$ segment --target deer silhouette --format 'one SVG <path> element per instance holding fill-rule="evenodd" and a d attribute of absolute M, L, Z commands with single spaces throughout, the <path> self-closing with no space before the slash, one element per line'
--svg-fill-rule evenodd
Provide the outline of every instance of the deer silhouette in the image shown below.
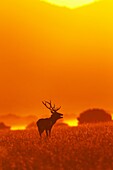
<path fill-rule="evenodd" d="M 63 118 L 63 114 L 57 112 L 61 107 L 56 108 L 55 103 L 52 107 L 51 100 L 50 102 L 46 101 L 42 101 L 42 102 L 46 107 L 47 108 L 49 109 L 52 115 L 50 116 L 52 117 L 47 118 L 43 118 L 38 120 L 36 123 L 37 124 L 40 137 L 41 137 L 41 135 L 44 131 L 45 129 L 46 132 L 46 136 L 48 136 L 46 137 L 51 136 L 51 130 L 53 126 L 56 122 L 58 119 Z"/>

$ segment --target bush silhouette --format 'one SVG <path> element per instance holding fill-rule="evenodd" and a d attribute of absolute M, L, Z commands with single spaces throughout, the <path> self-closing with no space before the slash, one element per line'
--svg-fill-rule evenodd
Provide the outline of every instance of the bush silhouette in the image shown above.
<path fill-rule="evenodd" d="M 34 122 L 32 122 L 26 126 L 27 131 L 28 130 L 33 129 L 37 129 L 36 123 Z"/>
<path fill-rule="evenodd" d="M 79 117 L 77 118 L 79 122 L 79 124 L 88 123 L 92 123 L 103 122 L 107 122 L 112 120 L 112 119 L 111 115 L 104 110 L 102 109 L 91 109 L 87 110 L 81 113 Z"/>
<path fill-rule="evenodd" d="M 11 127 L 10 126 L 6 126 L 3 122 L 0 122 L 0 130 L 10 130 Z"/>

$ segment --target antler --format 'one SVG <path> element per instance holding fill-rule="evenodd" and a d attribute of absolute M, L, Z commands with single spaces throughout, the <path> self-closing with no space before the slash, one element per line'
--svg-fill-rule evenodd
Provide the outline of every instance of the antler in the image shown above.
<path fill-rule="evenodd" d="M 43 104 L 50 110 L 52 110 L 51 100 L 50 102 L 46 101 L 42 101 Z M 47 106 L 47 104 L 48 104 L 48 105 Z"/>
<path fill-rule="evenodd" d="M 61 107 L 62 106 L 59 107 L 54 109 L 54 111 L 58 111 Z"/>
<path fill-rule="evenodd" d="M 52 107 L 51 101 L 50 99 L 50 102 L 46 101 L 42 101 L 42 102 L 52 113 L 58 111 L 61 107 L 61 106 L 57 108 L 55 107 L 55 103 Z"/>

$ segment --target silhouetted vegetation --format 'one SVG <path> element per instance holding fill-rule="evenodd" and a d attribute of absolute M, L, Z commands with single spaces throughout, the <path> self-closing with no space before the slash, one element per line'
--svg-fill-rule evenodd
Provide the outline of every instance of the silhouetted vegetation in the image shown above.
<path fill-rule="evenodd" d="M 31 130 L 16 131 L 12 131 L 0 133 L 0 170 L 113 170 L 113 123 L 100 123 L 98 124 L 88 125 L 84 125 L 76 127 L 58 127 L 54 130 L 51 138 L 47 138 L 43 137 L 43 140 L 40 140 L 39 136 L 37 136 L 37 130 L 29 131 Z"/>
<path fill-rule="evenodd" d="M 67 123 L 59 122 L 55 124 L 55 127 L 68 127 L 68 124 Z"/>
<path fill-rule="evenodd" d="M 27 131 L 28 130 L 32 129 L 36 129 L 37 127 L 35 122 L 32 122 L 26 126 Z"/>
<path fill-rule="evenodd" d="M 0 122 L 0 130 L 10 130 L 11 127 L 10 126 L 6 126 L 3 122 Z"/>
<path fill-rule="evenodd" d="M 111 115 L 104 110 L 102 109 L 90 109 L 88 110 L 87 110 L 81 113 L 79 117 L 77 118 L 79 122 L 79 124 L 87 123 L 91 123 L 106 122 L 113 120 L 112 119 Z"/>

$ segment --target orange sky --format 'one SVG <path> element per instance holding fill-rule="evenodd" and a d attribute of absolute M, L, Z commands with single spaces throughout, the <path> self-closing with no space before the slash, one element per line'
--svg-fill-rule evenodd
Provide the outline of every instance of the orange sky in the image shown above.
<path fill-rule="evenodd" d="M 54 6 L 41 2 L 38 0 L 5 0 L 0 3 L 0 114 L 12 113 L 24 115 L 33 114 L 43 117 L 50 113 L 44 107 L 41 102 L 44 99 L 51 100 L 58 105 L 62 106 L 61 112 L 65 114 L 65 119 L 73 117 L 80 113 L 82 111 L 89 108 L 96 107 L 103 108 L 112 112 L 113 112 L 113 2 L 110 0 L 100 2 L 84 7 L 72 10 Z"/>

